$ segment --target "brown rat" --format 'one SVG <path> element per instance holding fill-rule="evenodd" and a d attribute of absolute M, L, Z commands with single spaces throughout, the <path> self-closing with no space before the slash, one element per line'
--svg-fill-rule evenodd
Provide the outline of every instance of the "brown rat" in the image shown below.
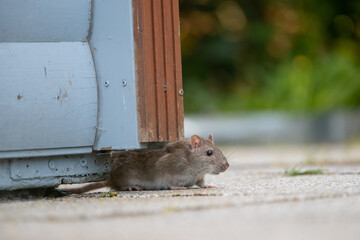
<path fill-rule="evenodd" d="M 207 140 L 196 135 L 194 135 L 189 139 L 169 143 L 164 149 L 152 150 L 117 151 L 111 152 L 111 166 L 110 177 L 102 182 L 92 183 L 80 188 L 70 189 L 66 190 L 73 193 L 82 193 L 103 187 L 110 187 L 115 190 L 145 190 L 176 189 L 184 189 L 196 185 L 202 188 L 213 187 L 205 185 L 204 180 L 205 174 L 218 174 L 226 170 L 229 166 L 228 162 L 223 154 L 214 144 L 212 134 Z"/>

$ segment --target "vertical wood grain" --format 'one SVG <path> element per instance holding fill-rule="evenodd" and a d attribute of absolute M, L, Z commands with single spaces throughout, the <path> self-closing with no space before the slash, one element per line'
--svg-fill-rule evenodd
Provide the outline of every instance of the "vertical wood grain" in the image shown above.
<path fill-rule="evenodd" d="M 181 65 L 180 39 L 179 32 L 179 17 L 178 0 L 133 0 L 134 27 L 135 54 L 137 85 L 138 112 L 139 132 L 139 138 L 141 142 L 173 141 L 183 138 L 183 97 L 179 93 L 182 88 Z"/>
<path fill-rule="evenodd" d="M 156 81 L 155 87 L 156 91 L 157 100 L 158 126 L 158 140 L 161 141 L 168 140 L 167 133 L 167 111 L 166 107 L 167 103 L 166 95 L 164 90 L 165 82 L 166 82 L 165 75 L 165 68 L 164 64 L 165 60 L 164 47 L 164 36 L 163 27 L 165 19 L 162 18 L 162 4 L 163 0 L 151 0 L 152 4 L 153 28 L 154 54 L 155 81 Z M 147 41 L 147 39 L 144 40 Z"/>
<path fill-rule="evenodd" d="M 178 123 L 177 101 L 176 94 L 177 96 L 176 87 L 176 78 L 174 69 L 175 63 L 174 51 L 175 47 L 174 40 L 174 32 L 172 12 L 172 1 L 163 1 L 163 19 L 166 16 L 171 16 L 171 18 L 163 22 L 164 34 L 163 40 L 164 42 L 164 53 L 173 53 L 171 54 L 165 54 L 164 65 L 165 63 L 165 75 L 167 91 L 165 93 L 167 97 L 167 101 L 168 125 L 167 124 L 168 129 L 169 139 L 175 139 L 179 138 L 177 129 Z"/>
<path fill-rule="evenodd" d="M 174 46 L 174 50 L 173 57 L 175 62 L 174 69 L 175 78 L 176 90 L 177 91 L 175 95 L 176 97 L 178 126 L 181 126 L 181 128 L 178 128 L 177 134 L 180 139 L 184 138 L 184 119 L 183 100 L 183 96 L 178 94 L 181 89 L 183 92 L 182 78 L 181 57 L 181 53 L 180 30 L 180 25 L 179 8 L 179 4 L 178 0 L 172 0 L 172 22 L 174 27 L 173 36 Z"/>

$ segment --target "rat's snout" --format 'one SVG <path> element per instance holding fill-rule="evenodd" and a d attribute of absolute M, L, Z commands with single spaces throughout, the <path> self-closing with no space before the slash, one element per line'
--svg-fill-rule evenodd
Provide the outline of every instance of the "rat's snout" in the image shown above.
<path fill-rule="evenodd" d="M 229 164 L 226 160 L 225 162 L 221 164 L 221 167 L 224 172 L 229 166 Z"/>

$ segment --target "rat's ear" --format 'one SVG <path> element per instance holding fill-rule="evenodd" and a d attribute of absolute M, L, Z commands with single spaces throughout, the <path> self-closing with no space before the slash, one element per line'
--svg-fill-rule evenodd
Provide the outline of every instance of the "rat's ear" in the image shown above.
<path fill-rule="evenodd" d="M 211 133 L 208 138 L 211 143 L 214 144 L 214 139 Z"/>
<path fill-rule="evenodd" d="M 197 135 L 192 135 L 190 141 L 191 141 L 190 145 L 191 143 L 191 148 L 192 150 L 196 149 L 200 146 L 201 142 L 201 138 Z"/>

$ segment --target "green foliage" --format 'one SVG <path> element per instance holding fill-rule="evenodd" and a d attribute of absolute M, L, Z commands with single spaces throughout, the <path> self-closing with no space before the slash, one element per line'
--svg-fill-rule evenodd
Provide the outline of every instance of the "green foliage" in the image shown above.
<path fill-rule="evenodd" d="M 321 169 L 306 170 L 304 171 L 296 169 L 292 169 L 290 170 L 285 172 L 286 175 L 291 176 L 308 175 L 317 175 L 321 174 L 320 175 L 325 173 L 325 171 Z"/>
<path fill-rule="evenodd" d="M 360 43 L 360 4 L 356 1 L 344 0 L 328 1 L 322 0 L 314 1 L 310 0 L 296 1 L 274 0 L 270 1 L 260 0 L 246 1 L 224 0 L 198 0 L 190 1 L 180 0 L 182 49 L 185 112 L 206 112 L 274 109 L 288 111 L 327 111 L 336 108 L 357 107 L 360 103 Z"/>
<path fill-rule="evenodd" d="M 285 175 L 290 176 L 308 175 L 318 175 L 325 174 L 326 172 L 325 170 L 321 169 L 315 169 L 301 170 L 302 166 L 303 166 L 303 162 L 297 164 L 293 167 L 292 168 L 285 171 Z"/>

